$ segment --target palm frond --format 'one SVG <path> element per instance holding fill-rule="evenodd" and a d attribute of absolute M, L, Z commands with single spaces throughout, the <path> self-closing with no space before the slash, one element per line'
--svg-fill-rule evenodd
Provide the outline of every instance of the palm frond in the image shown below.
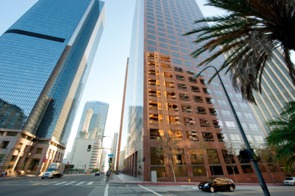
<path fill-rule="evenodd" d="M 268 62 L 272 57 L 273 51 L 280 47 L 284 50 L 284 58 L 288 68 L 290 77 L 295 86 L 295 70 L 294 65 L 290 59 L 290 50 L 295 50 L 295 3 L 291 0 L 208 0 L 206 5 L 213 6 L 217 8 L 225 10 L 226 14 L 219 16 L 215 16 L 202 18 L 195 21 L 196 28 L 191 31 L 183 35 L 189 35 L 196 34 L 195 43 L 202 46 L 191 53 L 194 58 L 196 58 L 204 53 L 210 54 L 206 59 L 199 63 L 199 66 L 206 65 L 212 62 L 220 56 L 227 55 L 228 57 L 220 67 L 219 72 L 225 68 L 227 73 L 231 73 L 232 83 L 235 90 L 240 92 L 245 99 L 251 102 L 255 102 L 253 91 L 257 91 L 261 92 L 261 82 L 263 71 Z M 215 73 L 209 81 L 211 81 L 216 75 Z"/>

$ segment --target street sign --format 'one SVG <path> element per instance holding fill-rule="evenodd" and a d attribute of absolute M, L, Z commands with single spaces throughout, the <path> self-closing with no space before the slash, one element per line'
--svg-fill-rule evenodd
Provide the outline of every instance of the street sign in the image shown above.
<path fill-rule="evenodd" d="M 113 154 L 108 154 L 108 157 L 113 157 Z"/>

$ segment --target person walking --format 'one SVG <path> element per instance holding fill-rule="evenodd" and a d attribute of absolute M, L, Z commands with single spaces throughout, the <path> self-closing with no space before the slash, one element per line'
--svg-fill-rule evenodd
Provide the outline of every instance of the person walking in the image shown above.
<path fill-rule="evenodd" d="M 109 169 L 106 173 L 106 177 L 105 182 L 108 182 L 111 174 L 111 171 Z"/>

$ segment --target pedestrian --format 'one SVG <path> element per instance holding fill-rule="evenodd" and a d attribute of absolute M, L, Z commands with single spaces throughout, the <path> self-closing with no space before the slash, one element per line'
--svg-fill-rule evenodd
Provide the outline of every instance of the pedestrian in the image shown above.
<path fill-rule="evenodd" d="M 106 174 L 106 178 L 105 181 L 108 182 L 109 180 L 110 174 L 111 176 L 111 171 L 109 169 Z"/>

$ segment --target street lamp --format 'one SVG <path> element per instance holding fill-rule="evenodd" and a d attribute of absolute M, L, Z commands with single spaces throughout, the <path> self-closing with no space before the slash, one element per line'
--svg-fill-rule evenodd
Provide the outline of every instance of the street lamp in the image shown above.
<path fill-rule="evenodd" d="M 197 74 L 197 75 L 193 77 L 196 78 L 200 76 L 202 72 L 209 68 L 213 68 L 215 71 L 219 79 L 224 92 L 229 103 L 231 109 L 233 113 L 235 119 L 237 123 L 246 147 L 248 153 L 252 162 L 262 190 L 263 190 L 265 196 L 270 196 L 270 194 L 266 184 L 260 170 L 254 155 L 253 154 L 253 150 L 252 150 L 248 140 L 242 126 L 235 110 L 229 96 L 222 80 L 217 69 L 213 66 L 207 66 Z"/>

